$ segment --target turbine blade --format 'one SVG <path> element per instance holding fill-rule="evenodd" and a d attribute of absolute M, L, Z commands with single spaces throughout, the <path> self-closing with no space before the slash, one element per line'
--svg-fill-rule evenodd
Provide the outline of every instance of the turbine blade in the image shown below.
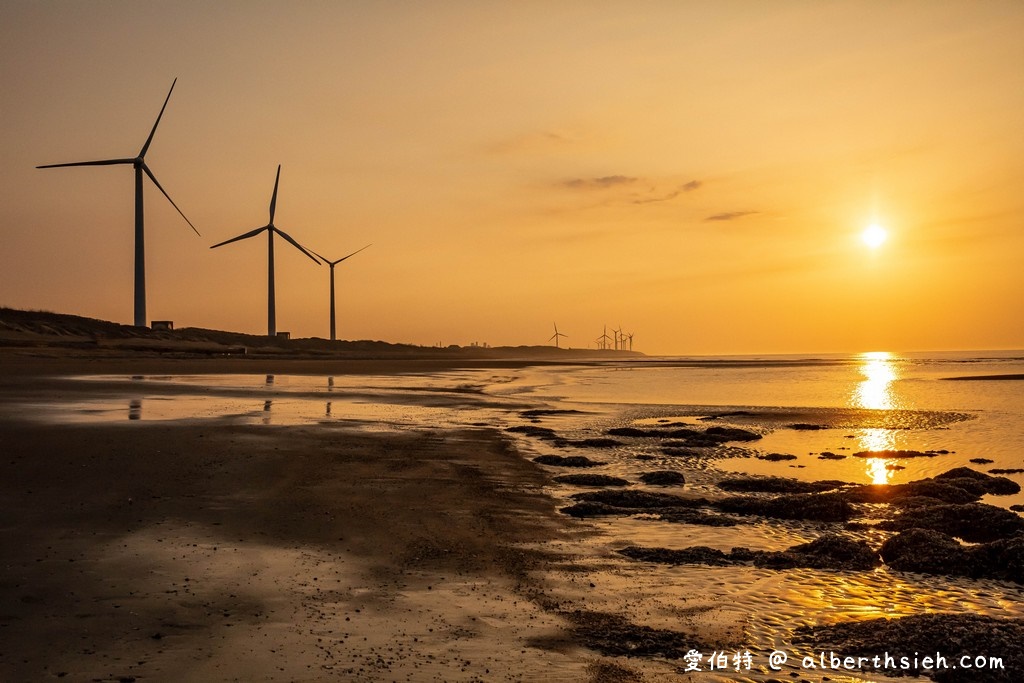
<path fill-rule="evenodd" d="M 279 181 L 281 166 L 278 165 L 274 188 L 270 205 L 270 225 L 273 225 L 275 215 Z"/>
<path fill-rule="evenodd" d="M 197 235 L 202 236 L 191 222 L 171 198 L 158 181 L 147 165 L 143 161 L 142 166 L 144 171 L 150 179 L 164 195 L 172 205 L 186 221 Z"/>
<path fill-rule="evenodd" d="M 168 102 L 174 87 L 177 79 L 175 78 L 170 89 L 154 125 L 148 137 L 139 154 L 139 158 L 143 158 L 148 150 Z"/>
<path fill-rule="evenodd" d="M 270 227 L 271 226 L 264 226 L 248 232 L 230 239 L 214 245 L 210 247 L 212 249 L 234 242 L 250 238 L 257 235 Z"/>
<path fill-rule="evenodd" d="M 276 227 L 272 228 L 285 239 L 315 262 L 317 265 L 321 265 L 319 260 L 297 242 L 286 233 Z"/>
<path fill-rule="evenodd" d="M 368 244 L 362 248 L 336 261 L 331 265 L 339 263 L 355 255 L 369 247 L 373 244 Z"/>
<path fill-rule="evenodd" d="M 105 160 L 78 162 L 74 162 L 57 164 L 53 164 L 37 166 L 38 169 L 63 167 L 84 166 L 99 166 L 125 164 L 133 164 L 136 159 L 108 159 L 110 160 Z"/>

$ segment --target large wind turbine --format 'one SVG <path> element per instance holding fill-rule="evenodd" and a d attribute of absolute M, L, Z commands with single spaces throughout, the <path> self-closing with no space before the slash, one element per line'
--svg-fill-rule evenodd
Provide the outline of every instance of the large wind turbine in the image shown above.
<path fill-rule="evenodd" d="M 268 232 L 268 336 L 276 337 L 276 313 L 274 263 L 274 234 L 278 234 L 312 260 L 318 265 L 320 264 L 316 257 L 304 248 L 286 233 L 275 226 L 274 221 L 281 166 L 279 165 L 277 171 L 274 188 L 270 204 L 269 213 L 269 224 L 209 247 L 213 249 L 234 242 L 254 237 L 264 231 Z"/>
<path fill-rule="evenodd" d="M 559 337 L 567 337 L 568 335 L 559 332 L 557 327 L 557 323 L 554 323 L 554 333 L 552 337 L 548 341 L 554 340 L 556 348 L 559 348 Z"/>
<path fill-rule="evenodd" d="M 135 172 L 135 258 L 134 281 L 134 325 L 138 327 L 148 327 L 146 307 L 144 228 L 143 193 L 143 174 L 144 172 L 198 235 L 199 232 L 165 191 L 145 162 L 145 155 L 149 148 L 176 82 L 175 78 L 150 134 L 136 157 L 44 165 L 36 168 L 50 168 L 80 166 L 133 165 Z"/>
<path fill-rule="evenodd" d="M 330 340 L 336 341 L 336 325 L 335 302 L 335 274 L 334 270 L 336 265 L 373 245 L 367 245 L 362 248 L 338 260 L 332 261 L 315 252 L 312 252 L 330 267 Z"/>

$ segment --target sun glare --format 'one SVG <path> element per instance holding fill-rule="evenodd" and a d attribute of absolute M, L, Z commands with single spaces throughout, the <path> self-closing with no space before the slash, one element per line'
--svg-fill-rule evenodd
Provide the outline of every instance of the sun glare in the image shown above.
<path fill-rule="evenodd" d="M 886 241 L 888 234 L 884 228 L 876 224 L 872 224 L 863 231 L 861 237 L 865 244 L 870 248 L 875 249 L 879 247 Z"/>

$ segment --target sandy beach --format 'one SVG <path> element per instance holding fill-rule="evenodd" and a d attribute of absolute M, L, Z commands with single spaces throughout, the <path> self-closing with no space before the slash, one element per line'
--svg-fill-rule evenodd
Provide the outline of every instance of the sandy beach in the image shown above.
<path fill-rule="evenodd" d="M 1006 496 L 1016 484 L 975 471 L 880 488 L 778 477 L 727 477 L 713 463 L 761 436 L 747 429 L 796 415 L 746 412 L 696 419 L 563 410 L 555 400 L 483 390 L 469 380 L 501 382 L 531 366 L 529 361 L 206 359 L 7 352 L 0 377 L 0 494 L 4 511 L 0 573 L 0 677 L 4 680 L 149 681 L 776 681 L 897 681 L 861 667 L 836 671 L 800 664 L 797 652 L 877 652 L 883 644 L 904 652 L 936 647 L 958 654 L 969 644 L 1005 658 L 1009 671 L 930 676 L 937 681 L 1010 681 L 1019 666 L 1021 521 L 1012 511 L 971 503 L 986 492 Z M 967 538 L 960 521 L 967 512 L 991 515 L 991 533 L 951 564 L 947 536 L 904 523 L 920 496 L 967 505 L 930 528 Z M 883 643 L 841 629 L 855 621 L 889 639 Z M 773 647 L 794 656 L 786 666 L 771 667 L 766 656 Z M 885 555 L 894 532 L 919 545 Z M 892 509 L 889 523 L 864 525 L 881 504 Z M 811 443 L 818 431 L 794 430 L 793 443 Z M 863 419 L 857 411 L 830 413 L 835 420 Z M 726 666 L 708 667 L 717 652 Z M 871 627 L 874 615 L 894 619 Z"/>
<path fill-rule="evenodd" d="M 557 547 L 578 533 L 542 489 L 550 477 L 515 451 L 510 436 L 491 428 L 405 432 L 361 429 L 357 426 L 251 426 L 222 421 L 127 424 L 50 424 L 33 422 L 23 415 L 1 419 L 4 564 L 0 567 L 0 677 L 4 680 L 148 681 L 307 680 L 635 680 L 636 670 L 581 647 L 566 616 L 584 606 L 571 604 L 572 588 L 563 587 L 556 602 L 542 576 L 560 560 Z M 62 377 L 70 373 L 229 372 L 235 368 L 214 362 L 170 363 L 125 360 L 43 360 L 4 364 L 1 400 L 42 402 L 117 391 L 103 382 L 82 383 Z M 352 372 L 424 369 L 415 363 L 351 364 Z M 246 370 L 302 373 L 302 361 Z"/>

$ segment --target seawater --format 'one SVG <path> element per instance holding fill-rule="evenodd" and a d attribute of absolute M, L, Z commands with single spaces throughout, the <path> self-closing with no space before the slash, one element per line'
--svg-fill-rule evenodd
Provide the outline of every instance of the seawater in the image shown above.
<path fill-rule="evenodd" d="M 260 426 L 349 421 L 353 428 L 432 429 L 455 427 L 507 428 L 527 424 L 549 427 L 568 439 L 602 436 L 613 426 L 682 423 L 696 425 L 733 424 L 762 434 L 759 441 L 730 446 L 696 464 L 664 454 L 655 439 L 637 439 L 613 448 L 560 447 L 529 436 L 516 436 L 524 457 L 550 452 L 583 454 L 606 463 L 596 470 L 636 481 L 639 473 L 656 468 L 685 470 L 688 491 L 713 493 L 715 480 L 730 472 L 877 483 L 908 481 L 962 465 L 982 470 L 1024 468 L 1024 383 L 1018 380 L 977 379 L 959 382 L 952 377 L 1024 375 L 1024 352 L 647 359 L 501 369 L 484 368 L 406 375 L 218 375 L 81 378 L 84 387 L 55 403 L 0 406 L 36 420 L 120 423 L 131 429 L 155 420 L 232 421 Z M 1015 584 L 893 572 L 884 566 L 872 572 L 778 571 L 748 567 L 661 566 L 621 559 L 614 551 L 628 545 L 682 547 L 704 545 L 727 551 L 736 545 L 775 551 L 815 538 L 828 529 L 812 523 L 762 521 L 725 528 L 670 523 L 642 516 L 579 521 L 599 533 L 581 541 L 566 540 L 564 550 L 574 568 L 547 576 L 554 590 L 573 598 L 583 572 L 605 590 L 589 593 L 590 608 L 599 609 L 604 595 L 610 609 L 626 608 L 635 622 L 668 629 L 692 613 L 707 616 L 709 627 L 742 634 L 742 646 L 761 658 L 776 648 L 792 652 L 796 626 L 941 611 L 1024 618 L 1024 592 Z M 883 677 L 805 671 L 791 665 L 779 673 L 760 668 L 745 674 L 702 674 L 693 680 L 767 681 L 793 677 L 815 681 L 890 680 Z M 862 457 L 853 453 L 885 450 L 945 451 L 932 457 Z M 550 495 L 568 504 L 576 487 L 553 483 Z M 793 454 L 796 460 L 772 463 L 755 456 L 775 452 Z M 1006 507 L 1024 500 L 1019 496 L 987 497 L 986 502 Z M 824 451 L 846 456 L 840 460 L 821 460 Z M 877 545 L 882 539 L 866 531 L 861 537 Z M 796 430 L 792 424 L 813 424 L 821 429 Z M 1008 476 L 1023 484 L 1020 473 Z"/>
<path fill-rule="evenodd" d="M 897 483 L 934 475 L 953 467 L 968 466 L 980 469 L 1024 469 L 1024 380 L 953 378 L 1024 376 L 1024 352 L 973 353 L 913 354 L 870 353 L 855 356 L 670 359 L 656 359 L 588 367 L 550 367 L 537 369 L 516 384 L 495 391 L 528 393 L 532 398 L 594 411 L 618 413 L 636 423 L 677 418 L 684 421 L 725 414 L 720 422 L 755 429 L 764 435 L 752 448 L 759 454 L 782 453 L 797 456 L 797 461 L 779 463 L 751 458 L 726 459 L 718 465 L 727 471 L 787 476 L 805 480 L 841 479 L 857 483 Z M 949 451 L 931 458 L 855 458 L 852 453 L 894 451 Z M 823 451 L 848 456 L 841 460 L 821 460 Z M 810 424 L 823 428 L 815 430 L 793 430 L 792 425 Z M 1008 475 L 1023 483 L 1021 475 Z"/>

